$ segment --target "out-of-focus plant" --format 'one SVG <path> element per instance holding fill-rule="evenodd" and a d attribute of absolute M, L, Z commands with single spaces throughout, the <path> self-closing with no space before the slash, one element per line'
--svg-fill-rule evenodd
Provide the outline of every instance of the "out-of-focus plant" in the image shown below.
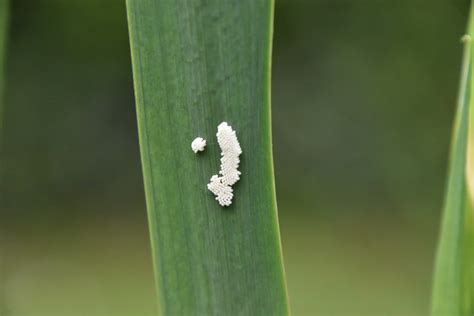
<path fill-rule="evenodd" d="M 0 189 L 3 181 L 2 162 L 2 134 L 3 118 L 4 96 L 4 90 L 5 66 L 6 44 L 8 24 L 8 15 L 9 5 L 8 0 L 0 0 Z M 2 220 L 0 218 L 0 316 L 1 316 L 5 313 L 4 308 L 5 290 L 4 285 L 5 287 L 5 265 L 4 261 L 5 259 L 4 240 Z M 0 210 L 3 209 L 1 205 L 3 202 L 1 189 L 0 191 Z"/>
<path fill-rule="evenodd" d="M 0 0 L 0 140 L 2 135 L 1 132 L 3 123 L 3 112 L 4 94 L 4 90 L 5 82 L 4 84 L 5 72 L 5 65 L 6 45 L 8 34 L 7 30 L 8 28 L 9 4 L 8 0 Z"/>
<path fill-rule="evenodd" d="M 473 15 L 472 5 L 467 30 L 467 34 L 462 37 L 462 42 L 465 44 L 459 95 L 451 148 L 449 171 L 441 230 L 435 268 L 432 303 L 432 316 L 457 316 L 472 315 L 474 311 L 473 307 L 474 299 L 474 263 L 473 259 L 474 245 L 473 224 L 474 174 L 474 99 L 472 95 L 473 88 L 472 71 L 472 36 L 474 36 L 472 19 Z"/>

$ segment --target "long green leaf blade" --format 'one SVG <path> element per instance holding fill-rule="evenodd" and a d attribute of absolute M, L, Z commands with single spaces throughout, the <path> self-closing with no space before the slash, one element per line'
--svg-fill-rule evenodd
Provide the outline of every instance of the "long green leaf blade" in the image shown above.
<path fill-rule="evenodd" d="M 8 34 L 7 29 L 8 29 L 9 7 L 9 0 L 0 0 L 0 140 L 2 135 L 3 115 L 4 92 L 5 84 L 4 80 L 5 76 L 6 48 Z"/>
<path fill-rule="evenodd" d="M 127 5 L 142 160 L 159 304 L 163 315 L 288 315 L 288 306 L 283 267 L 276 206 L 271 145 L 270 88 L 271 43 L 273 16 L 273 0 L 127 0 Z M 221 207 L 206 187 L 210 177 L 219 171 L 220 150 L 215 137 L 218 124 L 227 121 L 236 130 L 243 152 L 240 165 L 241 179 L 234 187 L 234 203 L 228 208 Z M 191 150 L 191 141 L 198 135 L 208 140 L 207 150 L 196 156 Z"/>
<path fill-rule="evenodd" d="M 473 175 L 471 171 L 474 160 L 471 152 L 474 139 L 473 120 L 473 101 L 471 96 L 472 86 L 472 33 L 472 10 L 467 34 L 462 38 L 465 45 L 456 117 L 454 126 L 444 210 L 435 268 L 432 302 L 432 316 L 443 316 L 472 315 L 473 311 L 472 288 L 473 283 L 472 274 L 472 247 L 473 207 L 469 192 L 473 192 L 472 185 Z"/>
<path fill-rule="evenodd" d="M 3 153 L 2 142 L 3 129 L 4 97 L 5 77 L 6 49 L 8 33 L 9 7 L 9 0 L 0 0 L 0 188 L 3 184 L 2 153 Z M 6 258 L 5 248 L 4 223 L 3 224 L 0 218 L 0 316 L 6 314 L 5 307 L 5 281 L 6 276 L 5 265 L 5 256 Z M 0 204 L 3 202 L 0 189 Z M 0 209 L 1 211 L 1 204 Z"/>

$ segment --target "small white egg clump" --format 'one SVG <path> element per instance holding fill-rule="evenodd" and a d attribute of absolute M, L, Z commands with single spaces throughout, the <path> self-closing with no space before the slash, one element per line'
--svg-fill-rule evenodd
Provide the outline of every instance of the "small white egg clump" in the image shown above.
<path fill-rule="evenodd" d="M 194 139 L 191 144 L 191 147 L 194 152 L 197 153 L 200 151 L 204 151 L 204 150 L 206 146 L 206 140 L 200 137 L 198 137 Z"/>
<path fill-rule="evenodd" d="M 228 206 L 232 204 L 233 194 L 232 186 L 240 179 L 241 172 L 237 170 L 240 162 L 239 157 L 242 152 L 236 133 L 227 122 L 222 122 L 218 127 L 217 137 L 218 143 L 221 149 L 221 163 L 219 172 L 220 176 L 214 175 L 211 177 L 210 182 L 207 186 L 210 191 L 215 195 L 217 200 L 221 206 Z"/>

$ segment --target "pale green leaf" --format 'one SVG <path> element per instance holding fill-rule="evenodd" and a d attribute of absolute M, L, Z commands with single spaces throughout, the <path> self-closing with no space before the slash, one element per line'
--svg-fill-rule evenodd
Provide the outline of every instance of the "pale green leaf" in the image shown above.
<path fill-rule="evenodd" d="M 432 316 L 462 316 L 473 315 L 473 299 L 472 295 L 473 283 L 472 273 L 474 268 L 472 258 L 473 236 L 472 232 L 473 224 L 472 208 L 473 176 L 473 158 L 472 153 L 474 142 L 474 101 L 471 95 L 473 90 L 472 69 L 472 23 L 469 23 L 468 32 L 462 39 L 465 46 L 457 110 L 453 133 L 445 201 L 440 237 L 436 260 L 433 289 L 432 306 Z"/>

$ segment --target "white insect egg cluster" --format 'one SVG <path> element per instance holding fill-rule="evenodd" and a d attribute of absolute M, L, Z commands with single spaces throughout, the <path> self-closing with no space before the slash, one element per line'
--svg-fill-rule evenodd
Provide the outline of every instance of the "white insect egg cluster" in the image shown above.
<path fill-rule="evenodd" d="M 238 171 L 239 164 L 240 162 L 239 157 L 242 152 L 236 133 L 227 122 L 222 122 L 218 127 L 217 137 L 218 143 L 221 149 L 221 162 L 219 175 L 213 175 L 210 180 L 210 182 L 207 186 L 210 191 L 215 195 L 217 200 L 221 206 L 228 206 L 232 204 L 233 194 L 232 186 L 240 179 L 240 171 Z"/>
<path fill-rule="evenodd" d="M 192 142 L 191 145 L 192 150 L 196 153 L 200 151 L 204 151 L 206 144 L 206 140 L 200 137 L 196 137 Z"/>

